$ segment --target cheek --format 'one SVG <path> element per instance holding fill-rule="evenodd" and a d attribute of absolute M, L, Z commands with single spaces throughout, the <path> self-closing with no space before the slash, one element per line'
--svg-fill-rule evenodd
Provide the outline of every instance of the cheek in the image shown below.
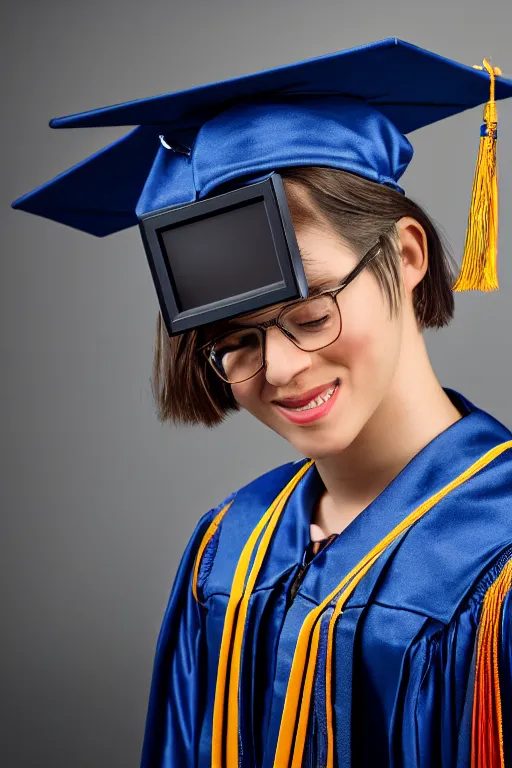
<path fill-rule="evenodd" d="M 262 401 L 262 390 L 264 386 L 264 379 L 262 383 L 257 376 L 256 380 L 235 385 L 232 385 L 232 392 L 235 399 L 238 403 L 240 407 L 250 414 L 260 422 L 275 430 L 274 418 L 271 408 Z"/>
<path fill-rule="evenodd" d="M 258 376 L 252 380 L 231 386 L 233 396 L 239 405 L 246 410 L 252 413 L 256 413 L 258 409 L 258 405 L 261 401 L 261 388 L 260 377 Z"/>
<path fill-rule="evenodd" d="M 346 316 L 340 337 L 331 350 L 329 356 L 332 360 L 336 359 L 347 367 L 348 380 L 359 388 L 373 387 L 380 381 L 389 380 L 391 374 L 395 367 L 400 347 L 400 325 L 395 318 L 391 321 L 385 310 L 378 309 L 363 315 L 359 310 L 356 316 Z"/>

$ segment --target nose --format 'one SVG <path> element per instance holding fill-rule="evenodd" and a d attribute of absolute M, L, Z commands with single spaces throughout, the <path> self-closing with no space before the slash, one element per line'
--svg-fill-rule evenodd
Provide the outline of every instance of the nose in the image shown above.
<path fill-rule="evenodd" d="M 270 384 L 277 387 L 286 385 L 297 375 L 311 367 L 312 363 L 312 353 L 300 349 L 277 328 L 269 328 L 266 333 L 265 360 L 265 377 Z"/>

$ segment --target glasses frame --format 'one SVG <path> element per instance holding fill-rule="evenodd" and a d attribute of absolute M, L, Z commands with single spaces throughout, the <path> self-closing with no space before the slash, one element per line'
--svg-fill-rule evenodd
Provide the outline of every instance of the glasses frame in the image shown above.
<path fill-rule="evenodd" d="M 337 299 L 338 294 L 348 286 L 360 273 L 363 269 L 371 263 L 381 250 L 380 238 L 363 256 L 357 265 L 344 279 L 340 285 L 333 289 L 326 290 L 313 297 L 295 300 L 286 304 L 273 319 L 252 325 L 242 326 L 238 329 L 229 330 L 198 348 L 196 352 L 202 352 L 215 372 L 227 384 L 237 384 L 251 379 L 258 375 L 266 366 L 266 331 L 271 327 L 277 327 L 290 342 L 303 351 L 314 352 L 329 346 L 337 340 L 341 334 L 342 326 L 342 320 L 340 308 Z M 294 338 L 280 322 L 281 317 L 289 312 L 296 306 L 303 305 L 308 302 L 316 300 L 323 296 L 330 296 L 337 308 L 339 317 L 339 331 L 335 338 L 327 344 L 322 345 L 314 349 L 303 350 Z M 230 381 L 223 377 L 211 359 L 211 353 L 216 343 L 240 329 L 255 331 L 261 335 L 262 364 L 254 374 L 236 382 Z"/>

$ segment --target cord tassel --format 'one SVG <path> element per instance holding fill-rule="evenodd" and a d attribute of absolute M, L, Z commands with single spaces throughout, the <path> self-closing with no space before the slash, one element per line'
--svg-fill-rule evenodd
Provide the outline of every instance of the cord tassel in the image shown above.
<path fill-rule="evenodd" d="M 490 99 L 484 110 L 484 122 L 481 127 L 481 135 L 474 179 L 465 245 L 460 274 L 453 287 L 454 291 L 476 290 L 489 291 L 499 290 L 497 271 L 498 218 L 497 150 L 497 110 L 495 100 L 495 76 L 501 74 L 501 70 L 484 59 L 482 67 L 474 67 L 478 69 L 484 69 L 490 74 Z"/>
<path fill-rule="evenodd" d="M 512 587 L 512 559 L 509 559 L 492 585 L 488 589 L 483 602 L 477 638 L 477 655 L 474 688 L 472 727 L 472 768 L 506 768 L 503 737 L 504 727 L 509 728 L 509 723 L 503 724 L 499 674 L 499 655 L 500 625 L 503 606 L 507 593 Z"/>

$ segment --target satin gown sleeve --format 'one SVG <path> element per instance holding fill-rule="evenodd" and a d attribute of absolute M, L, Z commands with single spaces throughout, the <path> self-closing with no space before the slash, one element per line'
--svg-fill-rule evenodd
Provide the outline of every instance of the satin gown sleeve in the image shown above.
<path fill-rule="evenodd" d="M 512 768 L 512 590 L 506 585 L 501 600 L 493 602 L 494 614 L 484 616 L 484 602 L 492 586 L 503 572 L 504 560 L 512 567 L 512 554 L 510 550 L 482 578 L 472 594 L 447 625 L 432 620 L 427 621 L 409 651 L 403 671 L 406 684 L 394 702 L 393 723 L 389 737 L 390 754 L 395 754 L 391 764 L 406 765 L 410 768 L 421 768 L 428 766 L 467 768 Z M 493 662 L 493 630 L 495 634 L 495 658 Z M 483 639 L 488 641 L 488 647 L 484 647 Z"/>
<path fill-rule="evenodd" d="M 200 545 L 211 523 L 222 508 L 228 503 L 228 499 L 222 504 L 206 513 L 199 521 L 183 554 L 174 582 L 157 641 L 141 760 L 141 768 L 195 768 L 205 693 L 201 685 L 202 674 L 206 656 L 202 607 L 193 594 L 192 586 L 195 562 Z"/>

